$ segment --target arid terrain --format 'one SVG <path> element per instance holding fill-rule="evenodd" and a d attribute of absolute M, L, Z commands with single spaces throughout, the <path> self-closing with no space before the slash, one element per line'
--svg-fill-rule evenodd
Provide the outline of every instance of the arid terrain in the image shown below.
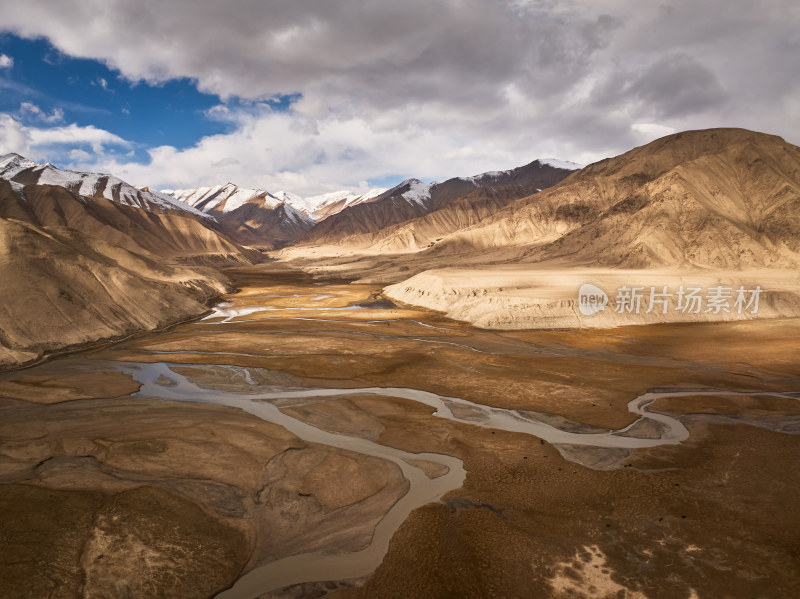
<path fill-rule="evenodd" d="M 0 599 L 800 599 L 800 47 L 800 2 L 513 0 L 287 2 L 276 0 L 69 1 L 4 2 L 0 17 Z"/>
<path fill-rule="evenodd" d="M 674 134 L 585 168 L 545 158 L 517 168 L 430 184 L 414 179 L 364 195 L 334 193 L 311 199 L 230 184 L 160 193 L 106 175 L 63 170 L 10 153 L 2 157 L 0 191 L 0 391 L 0 597 L 302 599 L 579 597 L 594 598 L 794 597 L 800 585 L 800 470 L 792 464 L 800 449 L 800 252 L 800 149 L 777 137 L 739 129 L 715 129 Z"/>
<path fill-rule="evenodd" d="M 800 584 L 797 507 L 800 471 L 792 465 L 800 449 L 800 364 L 795 357 L 800 318 L 562 330 L 490 331 L 386 300 L 379 285 L 316 279 L 269 262 L 225 271 L 239 292 L 225 297 L 203 320 L 0 376 L 1 501 L 0 530 L 4 544 L 0 595 L 10 597 L 211 597 L 232 586 L 222 597 L 792 597 Z"/>

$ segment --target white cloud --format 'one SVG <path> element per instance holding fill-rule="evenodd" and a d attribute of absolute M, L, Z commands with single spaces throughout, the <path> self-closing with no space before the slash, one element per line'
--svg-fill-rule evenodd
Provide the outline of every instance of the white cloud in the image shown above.
<path fill-rule="evenodd" d="M 28 128 L 23 126 L 15 119 L 11 115 L 0 113 L 0 154 L 4 154 L 14 152 L 27 156 L 30 154 L 31 146 L 31 137 Z"/>
<path fill-rule="evenodd" d="M 0 53 L 0 69 L 9 69 L 13 66 L 14 62 L 13 58 L 5 54 Z"/>
<path fill-rule="evenodd" d="M 47 123 L 53 124 L 62 122 L 64 119 L 64 113 L 62 109 L 57 108 L 49 115 L 38 106 L 30 102 L 23 102 L 20 106 L 19 112 L 22 117 L 27 117 Z"/>
<path fill-rule="evenodd" d="M 118 136 L 105 130 L 91 126 L 79 126 L 73 123 L 65 126 L 49 128 L 33 128 L 29 130 L 33 146 L 45 147 L 60 144 L 71 146 L 77 146 L 83 144 L 88 144 L 96 154 L 103 153 L 106 145 L 113 145 L 130 146 L 129 142 Z"/>
<path fill-rule="evenodd" d="M 648 142 L 661 137 L 669 135 L 676 132 L 674 128 L 654 123 L 634 123 L 631 127 L 631 129 L 642 135 L 644 141 Z"/>
<path fill-rule="evenodd" d="M 92 155 L 90 153 L 80 149 L 75 149 L 70 151 L 68 155 L 70 160 L 74 163 L 87 163 L 92 159 Z"/>
<path fill-rule="evenodd" d="M 233 133 L 210 137 L 183 151 L 167 146 L 152 149 L 150 165 L 103 162 L 139 184 L 189 185 L 233 180 L 241 184 L 315 192 L 392 174 L 437 178 L 512 167 L 544 155 L 585 163 L 623 151 L 667 131 L 722 126 L 740 126 L 778 134 L 800 144 L 798 34 L 800 27 L 800 4 L 792 0 L 671 0 L 668 4 L 615 0 L 405 0 L 401 3 L 346 0 L 327 2 L 180 0 L 151 4 L 130 0 L 117 0 L 104 11 L 82 0 L 29 0 L 4 7 L 2 27 L 30 37 L 45 36 L 64 53 L 103 61 L 132 81 L 160 82 L 177 77 L 193 78 L 201 90 L 266 103 L 277 95 L 300 95 L 289 114 L 262 107 L 236 108 L 226 105 L 209 110 L 207 116 L 235 126 Z"/>
<path fill-rule="evenodd" d="M 79 150 L 86 152 L 86 148 L 91 149 L 97 161 L 97 155 L 104 156 L 109 146 L 126 148 L 132 146 L 129 142 L 110 132 L 91 126 L 80 126 L 73 124 L 56 127 L 41 127 L 27 126 L 9 114 L 0 113 L 0 154 L 15 152 L 35 160 L 54 160 L 60 156 L 68 157 L 70 153 Z"/>
<path fill-rule="evenodd" d="M 496 145 L 477 143 L 464 139 L 449 139 L 412 126 L 399 130 L 392 128 L 376 129 L 360 117 L 312 120 L 292 112 L 277 112 L 266 109 L 257 113 L 229 111 L 227 117 L 238 124 L 235 132 L 206 137 L 193 147 L 182 150 L 167 146 L 150 149 L 150 164 L 126 163 L 114 159 L 97 162 L 97 169 L 114 173 L 134 184 L 178 188 L 232 181 L 242 185 L 272 190 L 287 189 L 303 195 L 308 195 L 345 188 L 367 188 L 367 181 L 409 173 L 431 180 L 521 164 L 530 161 L 542 154 L 551 154 L 550 148 L 542 147 L 540 155 L 528 144 L 516 154 Z"/>
<path fill-rule="evenodd" d="M 149 162 L 144 164 L 98 157 L 96 169 L 114 173 L 134 184 L 168 188 L 193 187 L 231 181 L 241 185 L 271 190 L 286 189 L 306 196 L 342 189 L 367 189 L 372 182 L 392 177 L 414 176 L 431 181 L 515 167 L 544 156 L 567 157 L 580 163 L 591 163 L 606 155 L 580 148 L 567 141 L 546 137 L 532 138 L 527 130 L 505 133 L 502 143 L 455 129 L 445 136 L 426 124 L 438 118 L 437 112 L 413 107 L 388 111 L 378 119 L 370 119 L 358 114 L 328 114 L 318 119 L 298 110 L 274 111 L 268 102 L 236 109 L 222 104 L 207 111 L 208 117 L 235 125 L 233 132 L 205 137 L 193 147 L 179 149 L 167 145 L 151 149 Z M 497 119 L 502 116 L 493 112 L 486 118 Z"/>

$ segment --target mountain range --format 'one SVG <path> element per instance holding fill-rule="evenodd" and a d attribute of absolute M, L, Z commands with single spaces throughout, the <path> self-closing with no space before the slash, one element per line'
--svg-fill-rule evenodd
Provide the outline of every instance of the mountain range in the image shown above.
<path fill-rule="evenodd" d="M 536 160 L 522 167 L 432 183 L 411 178 L 390 189 L 374 189 L 364 194 L 342 191 L 306 198 L 285 191 L 272 193 L 230 184 L 159 192 L 130 185 L 111 175 L 66 171 L 13 154 L 0 157 L 0 337 L 0 366 L 18 366 L 50 352 L 157 327 L 202 313 L 206 301 L 227 289 L 220 267 L 258 262 L 265 254 L 315 274 L 394 284 L 386 290 L 395 299 L 437 309 L 484 326 L 543 326 L 541 301 L 529 300 L 543 276 L 558 280 L 558 273 L 605 269 L 616 272 L 725 273 L 765 270 L 789 274 L 774 315 L 789 314 L 795 309 L 800 267 L 800 149 L 775 136 L 739 129 L 713 129 L 672 134 L 618 156 L 583 167 L 550 159 Z M 574 312 L 574 300 L 559 300 L 559 309 Z M 571 321 L 554 319 L 554 326 L 572 326 Z M 502 285 L 493 279 L 503 270 Z"/>
<path fill-rule="evenodd" d="M 224 277 L 214 267 L 253 263 L 261 259 L 259 252 L 241 246 L 224 234 L 215 218 L 161 194 L 135 188 L 112 176 L 62 171 L 50 165 L 39 165 L 13 153 L 0 157 L 0 281 L 0 367 L 22 364 L 63 349 L 161 327 L 205 311 L 205 302 L 229 288 Z"/>
<path fill-rule="evenodd" d="M 297 238 L 312 228 L 315 223 L 313 218 L 297 209 L 295 205 L 303 205 L 302 198 L 296 198 L 284 192 L 278 197 L 262 190 L 244 188 L 229 183 L 222 185 L 164 192 L 176 200 L 207 215 L 213 216 L 227 234 L 241 243 L 260 249 L 275 249 Z"/>
<path fill-rule="evenodd" d="M 718 129 L 678 133 L 577 171 L 553 188 L 515 202 L 475 226 L 455 232 L 438 249 L 445 252 L 461 251 L 464 247 L 486 250 L 516 248 L 514 259 L 524 262 L 565 261 L 575 265 L 623 268 L 646 268 L 664 266 L 689 269 L 702 268 L 796 267 L 800 262 L 800 149 L 779 137 L 738 129 Z"/>
<path fill-rule="evenodd" d="M 272 193 L 259 189 L 243 188 L 231 183 L 216 186 L 179 190 L 164 190 L 163 194 L 215 218 L 229 235 L 241 243 L 264 250 L 271 250 L 291 245 L 303 247 L 338 246 L 368 246 L 376 241 L 373 237 L 387 228 L 437 211 L 478 189 L 495 189 L 512 186 L 504 192 L 495 196 L 492 205 L 496 209 L 500 196 L 508 201 L 536 192 L 561 180 L 580 165 L 549 159 L 535 161 L 526 166 L 506 171 L 494 171 L 470 177 L 453 178 L 441 183 L 425 183 L 418 179 L 408 179 L 390 189 L 375 188 L 364 194 L 341 191 L 306 198 L 284 191 Z"/>
<path fill-rule="evenodd" d="M 409 179 L 369 201 L 349 206 L 321 222 L 307 234 L 295 242 L 294 246 L 305 247 L 336 246 L 332 253 L 338 253 L 342 247 L 364 249 L 369 248 L 389 235 L 389 230 L 403 223 L 421 218 L 444 209 L 478 190 L 505 190 L 498 194 L 494 194 L 492 203 L 495 208 L 501 197 L 509 201 L 532 194 L 558 183 L 580 165 L 552 160 L 536 160 L 529 164 L 512 170 L 490 172 L 470 177 L 455 177 L 441 183 L 428 184 L 416 179 Z M 427 246 L 428 239 L 412 245 L 418 248 Z M 461 208 L 476 205 L 467 201 Z M 457 216 L 454 223 L 461 222 Z M 385 243 L 380 249 L 386 249 Z"/>
<path fill-rule="evenodd" d="M 447 312 L 448 316 L 488 328 L 605 327 L 651 322 L 741 319 L 734 309 L 696 315 L 677 312 L 628 315 L 610 308 L 601 314 L 583 316 L 576 307 L 578 288 L 588 282 L 614 296 L 615 289 L 635 287 L 678 290 L 705 281 L 708 287 L 763 289 L 760 317 L 800 316 L 800 149 L 781 138 L 740 129 L 715 129 L 678 133 L 581 169 L 547 190 L 513 201 L 476 224 L 452 231 L 432 246 L 402 260 L 377 255 L 365 256 L 335 268 L 338 277 L 357 272 L 363 278 L 395 283 L 385 291 L 393 299 Z"/>
<path fill-rule="evenodd" d="M 205 214 L 212 215 L 228 234 L 240 242 L 262 250 L 270 250 L 285 246 L 311 230 L 318 222 L 351 206 L 370 201 L 386 190 L 374 188 L 365 194 L 343 191 L 305 198 L 290 192 L 282 191 L 271 193 L 263 190 L 240 187 L 232 183 L 222 185 L 180 190 L 164 190 L 163 194 Z"/>

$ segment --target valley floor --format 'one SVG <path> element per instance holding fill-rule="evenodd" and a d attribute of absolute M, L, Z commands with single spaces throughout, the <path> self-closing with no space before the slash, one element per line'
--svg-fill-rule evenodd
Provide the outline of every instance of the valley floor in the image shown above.
<path fill-rule="evenodd" d="M 0 595 L 11 597 L 210 597 L 230 587 L 223 597 L 606 597 L 792 597 L 800 584 L 800 469 L 793 466 L 800 447 L 800 366 L 796 353 L 800 319 L 634 326 L 590 330 L 488 331 L 384 299 L 379 285 L 316 280 L 273 263 L 227 271 L 240 292 L 224 297 L 213 314 L 201 320 L 99 350 L 61 358 L 33 368 L 0 375 L 0 535 L 7 549 L 0 556 Z"/>

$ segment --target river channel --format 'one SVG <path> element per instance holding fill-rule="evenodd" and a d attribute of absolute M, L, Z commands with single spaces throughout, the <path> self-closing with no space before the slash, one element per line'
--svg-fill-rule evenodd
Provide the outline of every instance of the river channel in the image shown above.
<path fill-rule="evenodd" d="M 432 417 L 478 428 L 530 436 L 556 447 L 564 459 L 588 468 L 607 470 L 618 468 L 637 450 L 684 443 L 690 436 L 690 415 L 660 412 L 652 407 L 659 401 L 701 396 L 710 401 L 735 399 L 796 401 L 799 396 L 793 379 L 781 388 L 782 378 L 765 368 L 751 367 L 765 384 L 750 388 L 742 385 L 754 372 L 733 372 L 716 362 L 685 362 L 676 357 L 604 353 L 600 345 L 532 342 L 524 336 L 480 331 L 431 315 L 364 296 L 368 289 L 339 283 L 321 284 L 305 282 L 299 290 L 289 285 L 245 286 L 242 292 L 224 298 L 202 319 L 150 337 L 139 338 L 104 350 L 66 358 L 66 364 L 90 364 L 99 371 L 129 374 L 141 387 L 128 397 L 233 407 L 281 427 L 306 442 L 386 460 L 398 466 L 409 487 L 377 523 L 368 546 L 353 552 L 310 551 L 256 565 L 218 598 L 251 599 L 269 591 L 301 583 L 368 577 L 382 562 L 394 534 L 413 510 L 442 498 L 463 485 L 468 472 L 459 456 L 433 451 L 410 451 L 360 435 L 343 433 L 287 413 L 287 408 L 361 397 L 398 399 L 426 406 Z M 562 414 L 549 408 L 554 402 L 526 405 L 522 399 L 482 403 L 484 390 L 468 399 L 457 392 L 441 393 L 423 376 L 417 389 L 408 375 L 394 377 L 374 365 L 359 371 L 359 359 L 373 365 L 385 345 L 388 354 L 435 360 L 478 380 L 485 374 L 513 379 L 517 361 L 531 356 L 612 364 L 617 368 L 692 372 L 681 385 L 672 386 L 673 379 L 641 389 L 622 402 L 585 388 L 559 396 L 561 402 L 583 406 Z M 782 433 L 800 433 L 798 416 L 764 419 L 705 413 L 696 419 L 752 425 Z M 341 369 L 353 368 L 353 376 L 309 372 L 311 359 L 342 363 Z M 580 422 L 581 410 L 600 404 L 615 416 Z M 521 397 L 556 388 L 552 379 L 514 391 Z M 215 384 L 202 377 L 209 368 L 224 372 L 225 384 Z M 268 385 L 260 384 L 274 373 L 290 371 L 291 377 Z M 431 478 L 418 464 L 436 464 L 442 474 Z M 581 374 L 578 369 L 566 381 L 579 389 Z M 620 427 L 601 425 L 626 421 Z M 491 374 L 506 368 L 509 374 Z M 723 385 L 709 385 L 718 379 Z"/>

